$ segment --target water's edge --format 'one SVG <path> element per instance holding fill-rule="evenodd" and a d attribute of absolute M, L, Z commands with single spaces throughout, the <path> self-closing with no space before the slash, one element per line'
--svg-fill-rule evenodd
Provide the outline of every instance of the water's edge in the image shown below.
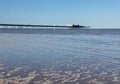
<path fill-rule="evenodd" d="M 9 28 L 1 28 L 0 31 L 0 33 L 12 33 L 27 34 L 120 34 L 120 29 L 26 29 L 18 28 L 19 29 L 11 28 L 7 29 Z"/>

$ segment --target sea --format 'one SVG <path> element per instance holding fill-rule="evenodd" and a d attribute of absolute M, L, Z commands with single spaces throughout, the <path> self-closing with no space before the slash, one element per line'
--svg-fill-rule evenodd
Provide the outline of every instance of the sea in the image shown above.
<path fill-rule="evenodd" d="M 120 84 L 120 29 L 0 29 L 0 84 Z"/>

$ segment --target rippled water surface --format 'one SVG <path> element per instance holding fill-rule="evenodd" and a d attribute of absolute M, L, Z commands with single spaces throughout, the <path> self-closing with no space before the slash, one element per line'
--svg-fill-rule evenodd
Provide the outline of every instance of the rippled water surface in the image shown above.
<path fill-rule="evenodd" d="M 0 33 L 0 83 L 7 84 L 14 84 L 12 83 L 19 84 L 71 84 L 120 84 L 120 34 L 75 34 L 71 35 L 47 34 L 18 34 L 4 33 Z"/>

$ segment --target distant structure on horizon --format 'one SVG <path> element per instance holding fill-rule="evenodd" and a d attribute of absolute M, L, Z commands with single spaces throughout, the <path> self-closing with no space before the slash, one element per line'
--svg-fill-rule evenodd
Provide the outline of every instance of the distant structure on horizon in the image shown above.
<path fill-rule="evenodd" d="M 24 24 L 0 24 L 0 26 L 7 27 L 14 27 L 12 26 L 17 27 L 22 27 L 20 28 L 25 27 L 67 27 L 71 29 L 76 28 L 89 28 L 89 26 L 85 26 L 72 24 L 64 26 L 60 25 L 38 25 Z"/>
<path fill-rule="evenodd" d="M 77 24 L 79 25 L 72 24 L 68 24 L 70 25 L 66 25 L 70 28 L 87 28 L 91 26 L 84 26 Z"/>

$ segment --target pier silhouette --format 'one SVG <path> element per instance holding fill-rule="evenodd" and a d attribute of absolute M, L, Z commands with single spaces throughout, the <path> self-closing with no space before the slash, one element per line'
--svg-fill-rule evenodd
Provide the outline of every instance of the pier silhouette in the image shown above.
<path fill-rule="evenodd" d="M 60 25 L 38 25 L 26 24 L 0 24 L 0 26 L 5 27 L 18 27 L 16 28 L 21 27 L 19 28 L 26 27 L 38 27 L 36 28 L 43 27 L 61 27 L 74 28 L 84 28 L 86 26 L 77 25 L 71 24 L 73 25 L 68 25 L 64 26 Z"/>

